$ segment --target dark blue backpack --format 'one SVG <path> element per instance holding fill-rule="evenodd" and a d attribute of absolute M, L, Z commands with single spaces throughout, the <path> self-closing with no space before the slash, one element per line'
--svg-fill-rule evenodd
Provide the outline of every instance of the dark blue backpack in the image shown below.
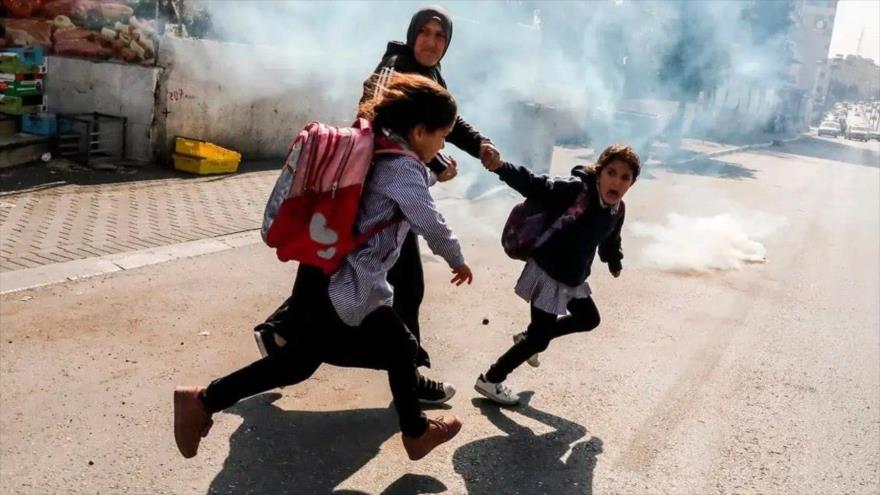
<path fill-rule="evenodd" d="M 501 238 L 502 246 L 506 254 L 511 258 L 526 261 L 537 248 L 543 244 L 557 231 L 578 218 L 586 209 L 588 205 L 587 191 L 583 190 L 578 196 L 572 205 L 560 216 L 554 219 L 540 203 L 531 199 L 527 199 L 513 208 L 504 226 Z"/>

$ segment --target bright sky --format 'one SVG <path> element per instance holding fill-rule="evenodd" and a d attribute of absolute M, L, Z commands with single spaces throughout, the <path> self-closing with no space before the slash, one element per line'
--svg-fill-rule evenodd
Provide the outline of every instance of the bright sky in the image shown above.
<path fill-rule="evenodd" d="M 836 54 L 857 54 L 858 40 L 863 26 L 864 28 L 864 38 L 862 44 L 862 56 L 873 59 L 875 63 L 880 62 L 880 0 L 840 0 L 838 5 L 834 28 L 828 56 L 833 58 Z"/>

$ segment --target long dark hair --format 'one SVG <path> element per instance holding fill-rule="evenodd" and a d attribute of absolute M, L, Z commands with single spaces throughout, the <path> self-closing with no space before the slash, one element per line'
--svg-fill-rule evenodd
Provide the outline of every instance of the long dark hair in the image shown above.
<path fill-rule="evenodd" d="M 365 101 L 360 105 L 358 115 L 372 122 L 374 128 L 388 130 L 405 137 L 411 129 L 419 125 L 424 125 L 427 131 L 431 132 L 448 127 L 454 122 L 457 112 L 457 105 L 451 94 L 436 82 L 420 75 L 394 73 L 388 80 L 387 84 L 377 84 L 373 91 L 374 97 Z"/>

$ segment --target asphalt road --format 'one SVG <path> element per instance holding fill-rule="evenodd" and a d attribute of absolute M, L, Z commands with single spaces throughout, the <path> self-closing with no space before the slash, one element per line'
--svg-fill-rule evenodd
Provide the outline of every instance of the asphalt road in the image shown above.
<path fill-rule="evenodd" d="M 460 435 L 420 462 L 408 462 L 401 445 L 385 376 L 381 372 L 323 367 L 306 383 L 254 397 L 215 417 L 215 425 L 196 458 L 186 461 L 176 452 L 172 432 L 171 391 L 177 384 L 200 384 L 252 361 L 257 355 L 249 330 L 288 295 L 294 267 L 277 263 L 271 250 L 258 245 L 5 296 L 0 299 L 0 493 L 447 493 L 501 494 L 680 493 L 877 493 L 880 489 L 880 155 L 878 145 L 809 138 L 783 147 L 648 169 L 627 197 L 624 273 L 614 280 L 597 260 L 590 280 L 603 320 L 598 330 L 554 342 L 542 358 L 542 367 L 517 369 L 508 382 L 528 399 L 520 408 L 501 409 L 475 397 L 473 381 L 527 324 L 528 307 L 511 291 L 522 265 L 503 256 L 497 235 L 514 197 L 502 194 L 471 203 L 438 191 L 441 207 L 460 236 L 476 278 L 472 287 L 449 286 L 450 271 L 432 255 L 424 255 L 428 289 L 423 314 L 423 334 L 436 367 L 426 373 L 456 383 L 459 391 L 448 408 L 465 422 Z M 559 172 L 578 159 L 576 150 L 561 150 L 554 165 Z"/>

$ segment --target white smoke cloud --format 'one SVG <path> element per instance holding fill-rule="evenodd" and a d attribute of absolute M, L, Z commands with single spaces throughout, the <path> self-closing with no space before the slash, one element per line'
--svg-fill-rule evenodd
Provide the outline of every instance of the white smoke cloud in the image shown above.
<path fill-rule="evenodd" d="M 650 240 L 641 253 L 641 262 L 648 266 L 670 271 L 683 271 L 706 272 L 714 270 L 737 270 L 749 263 L 764 263 L 767 259 L 767 249 L 761 242 L 786 223 L 784 219 L 759 212 L 736 212 L 700 217 L 689 216 L 676 213 L 668 214 L 666 224 L 656 224 L 641 222 L 634 223 L 630 229 L 633 234 Z"/>
<path fill-rule="evenodd" d="M 616 110 L 654 111 L 632 103 L 633 98 L 661 100 L 672 82 L 661 76 L 666 56 L 683 45 L 689 48 L 680 68 L 705 67 L 705 60 L 725 59 L 730 63 L 695 73 L 722 82 L 719 92 L 732 108 L 735 104 L 729 85 L 744 93 L 742 76 L 763 89 L 778 87 L 778 69 L 788 62 L 765 57 L 774 52 L 767 46 L 755 47 L 749 41 L 750 24 L 741 14 L 753 4 L 743 1 L 585 1 L 522 1 L 442 2 L 453 17 L 455 28 L 448 53 L 442 62 L 444 75 L 464 117 L 504 148 L 514 149 L 531 130 L 527 115 L 520 112 L 523 101 L 554 107 L 567 115 L 563 124 L 584 136 L 589 132 L 600 147 L 611 141 L 626 140 L 638 148 L 655 137 L 657 129 L 641 129 L 644 123 L 621 122 Z M 291 88 L 315 80 L 339 101 L 351 101 L 344 110 L 353 112 L 360 93 L 360 85 L 381 58 L 388 40 L 403 40 L 410 17 L 422 4 L 398 1 L 211 1 L 202 4 L 211 13 L 215 35 L 224 40 L 279 48 L 278 59 L 270 65 L 284 66 L 283 79 Z M 220 82 L 254 80 L 255 86 L 245 85 L 255 98 L 268 92 L 253 90 L 266 80 L 278 78 L 258 60 L 240 66 L 241 75 L 212 71 L 208 59 L 204 73 Z M 757 111 L 767 107 L 765 97 L 750 97 L 742 109 L 741 116 L 755 115 L 755 126 L 767 116 Z M 691 128 L 711 126 L 713 122 L 693 122 Z M 749 126 L 739 121 L 738 129 Z"/>

